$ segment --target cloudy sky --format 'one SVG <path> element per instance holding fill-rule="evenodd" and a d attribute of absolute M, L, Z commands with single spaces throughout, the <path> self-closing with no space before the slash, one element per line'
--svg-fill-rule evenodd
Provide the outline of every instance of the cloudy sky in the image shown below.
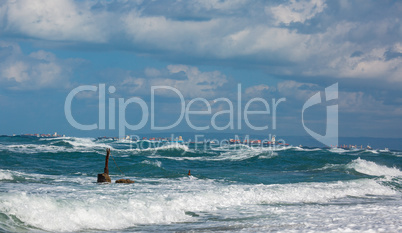
<path fill-rule="evenodd" d="M 117 136 L 122 115 L 130 125 L 138 125 L 144 112 L 138 104 L 125 102 L 134 97 L 143 101 L 149 108 L 148 118 L 143 128 L 133 131 L 127 130 L 127 134 L 151 132 L 151 116 L 158 127 L 174 124 L 182 113 L 180 97 L 171 90 L 157 90 L 151 97 L 151 88 L 157 86 L 169 86 L 179 91 L 185 102 L 185 107 L 194 100 L 188 110 L 205 112 L 207 114 L 190 116 L 191 123 L 207 132 L 215 131 L 286 135 L 306 135 L 301 119 L 303 105 L 310 97 L 335 83 L 339 86 L 338 100 L 330 103 L 339 105 L 339 136 L 402 137 L 402 1 L 328 1 L 322 0 L 300 1 L 199 0 L 111 1 L 21 1 L 0 1 L 0 108 L 0 134 L 41 133 L 57 132 L 74 136 Z M 304 124 L 319 134 L 325 134 L 327 103 L 318 104 L 304 112 Z M 98 91 L 83 91 L 74 96 L 71 109 L 74 119 L 81 124 L 96 124 L 99 129 L 83 131 L 72 126 L 66 118 L 65 109 L 66 98 L 73 89 L 85 85 L 98 86 Z M 266 100 L 271 114 L 249 115 L 249 124 L 265 129 L 257 130 L 248 127 L 243 115 L 247 102 L 254 98 Z M 99 121 L 99 88 L 104 83 L 106 88 L 105 107 L 106 122 L 103 130 Z M 184 117 L 174 129 L 162 131 L 167 133 L 193 131 Z M 268 107 L 258 100 L 248 105 L 250 110 L 263 111 Z M 273 102 L 286 97 L 276 108 L 276 128 L 273 121 Z M 121 114 L 119 99 L 126 103 L 125 114 Z M 151 101 L 153 97 L 155 113 L 151 114 Z M 232 109 L 234 114 L 227 113 Z M 115 104 L 110 106 L 109 100 Z"/>

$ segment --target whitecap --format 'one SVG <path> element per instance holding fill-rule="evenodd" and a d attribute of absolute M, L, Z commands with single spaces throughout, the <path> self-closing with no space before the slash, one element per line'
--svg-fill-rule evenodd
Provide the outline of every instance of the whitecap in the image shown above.
<path fill-rule="evenodd" d="M 26 224 L 48 231 L 64 231 L 109 230 L 122 229 L 147 224 L 167 224 L 194 221 L 198 221 L 185 213 L 189 211 L 201 213 L 212 213 L 223 210 L 236 212 L 238 207 L 247 208 L 254 211 L 257 207 L 262 210 L 268 208 L 261 204 L 293 204 L 316 203 L 328 203 L 333 201 L 351 197 L 374 198 L 374 196 L 389 196 L 396 195 L 396 191 L 373 180 L 368 179 L 322 183 L 298 183 L 294 184 L 250 185 L 232 184 L 222 181 L 197 179 L 185 177 L 178 179 L 138 179 L 136 185 L 121 185 L 117 184 L 103 185 L 93 185 L 90 190 L 86 189 L 77 189 L 69 192 L 68 187 L 55 186 L 39 190 L 47 194 L 23 192 L 0 193 L 0 212 L 9 215 L 13 215 Z"/>
<path fill-rule="evenodd" d="M 383 165 L 379 165 L 374 162 L 365 160 L 360 158 L 358 158 L 347 165 L 347 167 L 353 169 L 358 172 L 360 173 L 369 175 L 374 176 L 384 176 L 397 177 L 401 177 L 402 175 L 402 171 L 395 167 L 388 167 Z"/>
<path fill-rule="evenodd" d="M 158 161 L 159 160 L 153 161 L 145 160 L 140 163 L 152 165 L 157 167 L 161 167 L 162 166 L 162 162 Z"/>
<path fill-rule="evenodd" d="M 0 180 L 13 180 L 13 176 L 11 172 L 12 171 L 6 170 L 1 170 L 0 168 Z"/>

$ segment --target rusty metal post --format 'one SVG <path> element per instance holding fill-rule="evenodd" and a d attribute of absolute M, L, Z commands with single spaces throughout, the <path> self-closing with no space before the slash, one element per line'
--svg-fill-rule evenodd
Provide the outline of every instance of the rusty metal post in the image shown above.
<path fill-rule="evenodd" d="M 107 155 L 106 154 L 105 164 L 104 173 L 108 174 L 109 175 L 108 163 L 110 154 L 110 148 L 108 148 L 106 149 Z"/>
<path fill-rule="evenodd" d="M 111 179 L 109 175 L 108 162 L 110 154 L 110 150 L 109 148 L 107 149 L 106 150 L 107 153 L 105 163 L 104 173 L 100 174 L 98 174 L 97 182 L 100 183 L 106 182 L 110 183 L 111 181 Z"/>

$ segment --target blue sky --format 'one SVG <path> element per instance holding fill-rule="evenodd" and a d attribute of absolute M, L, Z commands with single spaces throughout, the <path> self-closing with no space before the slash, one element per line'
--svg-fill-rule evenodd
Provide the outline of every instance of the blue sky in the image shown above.
<path fill-rule="evenodd" d="M 212 132 L 211 118 L 214 113 L 229 109 L 226 103 L 213 103 L 218 98 L 227 98 L 237 107 L 237 87 L 241 83 L 242 107 L 252 98 L 262 98 L 270 104 L 271 114 L 250 116 L 250 122 L 256 126 L 269 125 L 268 129 L 254 131 L 242 121 L 241 128 L 225 129 L 223 132 L 288 135 L 307 135 L 300 120 L 303 104 L 316 93 L 335 83 L 339 83 L 339 136 L 402 137 L 402 3 L 398 1 L 326 1 L 322 0 L 302 1 L 195 0 L 185 1 L 67 1 L 56 1 L 0 1 L 0 105 L 2 112 L 0 119 L 0 134 L 41 133 L 57 132 L 77 136 L 116 136 L 118 126 L 114 129 L 84 131 L 74 128 L 66 119 L 64 105 L 69 92 L 78 86 L 103 84 L 115 87 L 115 92 L 105 97 L 115 99 L 117 107 L 119 99 L 140 98 L 150 107 L 151 86 L 170 86 L 180 91 L 187 103 L 196 98 L 204 98 L 212 105 L 211 114 L 195 116 L 191 119 L 193 124 L 211 127 L 201 133 Z M 83 124 L 98 123 L 98 93 L 87 91 L 77 95 L 72 104 L 72 112 L 77 121 Z M 161 92 L 156 95 L 155 119 L 158 125 L 172 124 L 180 115 L 179 99 L 171 93 Z M 305 125 L 319 133 L 325 134 L 326 104 L 314 106 L 305 113 Z M 135 125 L 141 120 L 141 110 L 137 104 L 127 106 L 125 117 L 130 124 Z M 272 99 L 287 98 L 278 105 L 276 130 L 272 126 Z M 184 119 L 178 126 L 164 132 L 192 131 Z M 216 118 L 216 123 L 221 126 L 227 125 L 230 114 L 223 114 Z M 135 131 L 126 130 L 128 134 L 152 132 L 149 121 L 144 127 Z M 206 110 L 206 104 L 197 101 L 190 110 Z M 250 105 L 250 109 L 260 111 L 265 108 L 261 101 Z M 234 122 L 237 127 L 237 111 L 235 107 Z"/>

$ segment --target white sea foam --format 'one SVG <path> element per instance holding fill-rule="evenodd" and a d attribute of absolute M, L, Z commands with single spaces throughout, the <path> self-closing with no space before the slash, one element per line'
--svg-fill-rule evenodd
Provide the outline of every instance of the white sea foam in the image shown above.
<path fill-rule="evenodd" d="M 0 180 L 13 180 L 13 176 L 11 172 L 12 171 L 6 170 L 1 170 L 0 168 Z"/>
<path fill-rule="evenodd" d="M 242 160 L 249 159 L 254 157 L 259 156 L 259 158 L 271 158 L 278 155 L 277 151 L 286 150 L 293 148 L 291 146 L 287 147 L 283 146 L 285 147 L 247 147 L 240 149 L 236 150 L 232 150 L 221 154 L 218 156 L 212 157 L 208 160 Z"/>
<path fill-rule="evenodd" d="M 234 215 L 238 214 L 238 208 L 242 207 L 244 211 L 249 212 L 273 210 L 278 208 L 266 206 L 268 204 L 329 203 L 343 198 L 354 197 L 373 198 L 373 196 L 388 196 L 397 195 L 395 191 L 372 180 L 366 179 L 346 182 L 261 185 L 247 185 L 229 184 L 211 180 L 202 180 L 188 177 L 180 179 L 135 179 L 138 183 L 131 185 L 121 185 L 117 184 L 103 185 L 90 184 L 90 189 L 83 187 L 75 187 L 73 191 L 69 187 L 61 186 L 53 186 L 46 189 L 36 189 L 35 193 L 26 192 L 18 192 L 0 193 L 0 212 L 9 215 L 13 215 L 26 224 L 48 231 L 70 231 L 123 229 L 141 224 L 165 224 L 198 221 L 193 217 L 185 213 L 189 211 L 196 213 L 208 213 L 212 214 L 221 211 L 226 211 L 230 214 Z"/>
<path fill-rule="evenodd" d="M 75 150 L 71 148 L 62 147 L 58 146 L 51 145 L 31 144 L 25 144 L 21 145 L 10 145 L 4 146 L 1 148 L 11 152 L 20 153 L 32 154 L 37 153 L 50 153 L 69 152 L 74 152 Z"/>
<path fill-rule="evenodd" d="M 10 152 L 31 154 L 38 153 L 48 153 L 71 152 L 93 152 L 100 149 L 109 148 L 113 148 L 112 146 L 102 143 L 98 143 L 93 140 L 95 139 L 87 138 L 63 137 L 61 138 L 44 138 L 40 140 L 45 141 L 49 141 L 49 144 L 27 144 L 5 145 L 0 145 L 0 149 L 10 151 Z M 57 145 L 58 142 L 64 142 L 71 145 L 72 147 L 61 145 Z"/>
<path fill-rule="evenodd" d="M 225 151 L 244 150 L 263 150 L 268 151 L 266 150 L 275 151 L 280 151 L 292 149 L 297 147 L 290 146 L 274 145 L 270 146 L 266 146 L 256 145 L 252 146 L 243 144 L 228 144 L 230 145 L 225 145 L 217 147 L 215 147 L 209 148 L 213 151 Z"/>
<path fill-rule="evenodd" d="M 391 153 L 391 151 L 387 148 L 378 150 L 379 152 L 384 153 Z"/>
<path fill-rule="evenodd" d="M 325 164 L 327 165 L 322 166 L 324 167 L 313 169 L 318 171 L 320 170 L 335 169 L 343 168 L 346 165 L 342 164 Z"/>
<path fill-rule="evenodd" d="M 402 177 L 402 170 L 401 172 L 398 168 L 392 167 L 388 167 L 383 165 L 379 165 L 374 162 L 365 160 L 360 158 L 358 158 L 347 165 L 349 169 L 350 168 L 356 170 L 357 172 L 373 176 L 383 176 L 398 177 Z"/>
<path fill-rule="evenodd" d="M 337 148 L 335 147 L 328 150 L 331 151 L 329 152 L 341 154 L 347 152 L 348 152 L 348 151 L 342 148 Z"/>
<path fill-rule="evenodd" d="M 219 156 L 209 157 L 209 160 L 214 160 L 218 161 L 223 160 L 243 160 L 251 158 L 257 156 L 259 153 L 257 150 L 250 147 L 250 148 L 239 149 L 226 152 L 220 154 Z"/>
<path fill-rule="evenodd" d="M 114 149 L 111 146 L 103 143 L 99 143 L 95 142 L 95 139 L 91 138 L 71 138 L 74 140 L 63 140 L 63 141 L 68 143 L 77 148 L 110 148 Z"/>
<path fill-rule="evenodd" d="M 310 149 L 308 148 L 294 147 L 295 150 L 300 151 L 309 151 L 307 152 L 316 151 L 320 151 L 323 149 L 318 148 L 314 148 Z"/>
<path fill-rule="evenodd" d="M 277 152 L 271 152 L 271 153 L 263 155 L 259 155 L 259 157 L 257 158 L 262 159 L 270 159 L 279 155 L 278 154 Z"/>
<path fill-rule="evenodd" d="M 152 155 L 148 157 L 153 158 L 159 158 L 175 160 L 181 161 L 184 160 L 188 160 L 211 161 L 222 161 L 227 160 L 236 161 L 240 161 L 252 158 L 257 156 L 261 159 L 265 159 L 274 157 L 279 154 L 275 151 L 286 150 L 290 147 L 285 147 L 281 148 L 281 147 L 276 148 L 272 147 L 251 147 L 246 145 L 242 145 L 239 147 L 231 147 L 231 150 L 226 150 L 222 151 L 223 149 L 217 150 L 213 153 L 209 153 L 208 152 L 209 156 L 199 156 L 195 157 L 183 156 L 178 157 L 176 156 L 170 156 Z M 219 151 L 220 151 L 220 155 L 214 155 Z"/>
<path fill-rule="evenodd" d="M 381 205 L 375 204 L 339 205 L 313 205 L 293 206 L 295 205 L 282 206 L 279 208 L 268 208 L 264 211 L 273 217 L 269 218 L 269 221 L 265 218 L 256 221 L 250 226 L 246 226 L 242 228 L 243 232 L 329 232 L 357 232 L 401 232 L 402 228 L 401 225 L 402 221 L 400 215 L 402 207 L 397 204 L 388 203 Z M 256 212 L 257 216 L 264 213 Z"/>
<path fill-rule="evenodd" d="M 188 146 L 184 145 L 185 144 L 174 143 L 170 143 L 159 147 L 153 148 L 142 149 L 144 150 L 142 151 L 152 150 L 150 151 L 157 150 L 155 151 L 163 150 L 167 150 L 176 149 L 185 151 L 189 151 L 189 150 Z"/>
<path fill-rule="evenodd" d="M 397 157 L 402 157 L 402 152 L 392 152 L 392 156 L 393 155 Z"/>
<path fill-rule="evenodd" d="M 379 151 L 375 150 L 365 150 L 365 152 L 367 152 L 375 154 L 379 154 Z"/>
<path fill-rule="evenodd" d="M 209 158 L 205 157 L 196 157 L 180 156 L 181 157 L 173 156 L 167 156 L 155 155 L 151 155 L 147 157 L 151 158 L 168 159 L 179 161 L 188 160 L 196 160 L 205 161 L 210 160 Z"/>
<path fill-rule="evenodd" d="M 264 159 L 271 158 L 278 155 L 276 152 L 267 150 L 242 149 L 240 150 L 234 150 L 226 152 L 222 152 L 221 154 L 217 156 L 213 155 L 207 156 L 199 156 L 195 157 L 183 156 L 178 157 L 176 156 L 170 156 L 152 155 L 148 157 L 151 158 L 159 158 L 175 160 L 179 161 L 186 160 L 212 161 L 223 161 L 227 160 L 232 161 L 240 161 L 252 158 L 258 156 L 260 157 L 258 158 Z"/>
<path fill-rule="evenodd" d="M 121 149 L 117 149 L 117 150 L 122 151 L 129 151 L 138 152 L 151 151 L 170 150 L 181 150 L 186 152 L 191 150 L 188 147 L 188 146 L 182 144 L 176 143 L 168 143 L 170 144 L 165 144 L 161 146 L 155 147 L 141 148 L 141 145 L 139 146 L 140 148 Z"/>
<path fill-rule="evenodd" d="M 159 160 L 153 161 L 145 160 L 140 163 L 152 165 L 157 167 L 161 167 L 162 166 L 162 162 L 158 161 Z"/>
<path fill-rule="evenodd" d="M 40 141 L 50 141 L 65 140 L 74 139 L 77 137 L 55 137 L 53 138 L 39 138 Z"/>
<path fill-rule="evenodd" d="M 83 176 L 76 177 L 66 176 L 50 175 L 34 173 L 29 173 L 17 171 L 8 170 L 4 170 L 0 169 L 0 181 L 3 180 L 28 180 L 33 181 L 31 180 L 39 181 L 43 179 L 43 180 L 47 181 L 51 181 L 55 183 L 65 183 L 78 184 L 85 185 L 92 184 L 94 181 Z M 29 185 L 20 186 L 21 190 L 29 190 L 33 187 Z M 49 187 L 50 191 L 54 189 L 54 187 Z"/>
<path fill-rule="evenodd" d="M 124 139 L 120 139 L 116 141 L 113 141 L 113 143 L 129 144 L 131 144 L 136 143 L 130 140 Z"/>

